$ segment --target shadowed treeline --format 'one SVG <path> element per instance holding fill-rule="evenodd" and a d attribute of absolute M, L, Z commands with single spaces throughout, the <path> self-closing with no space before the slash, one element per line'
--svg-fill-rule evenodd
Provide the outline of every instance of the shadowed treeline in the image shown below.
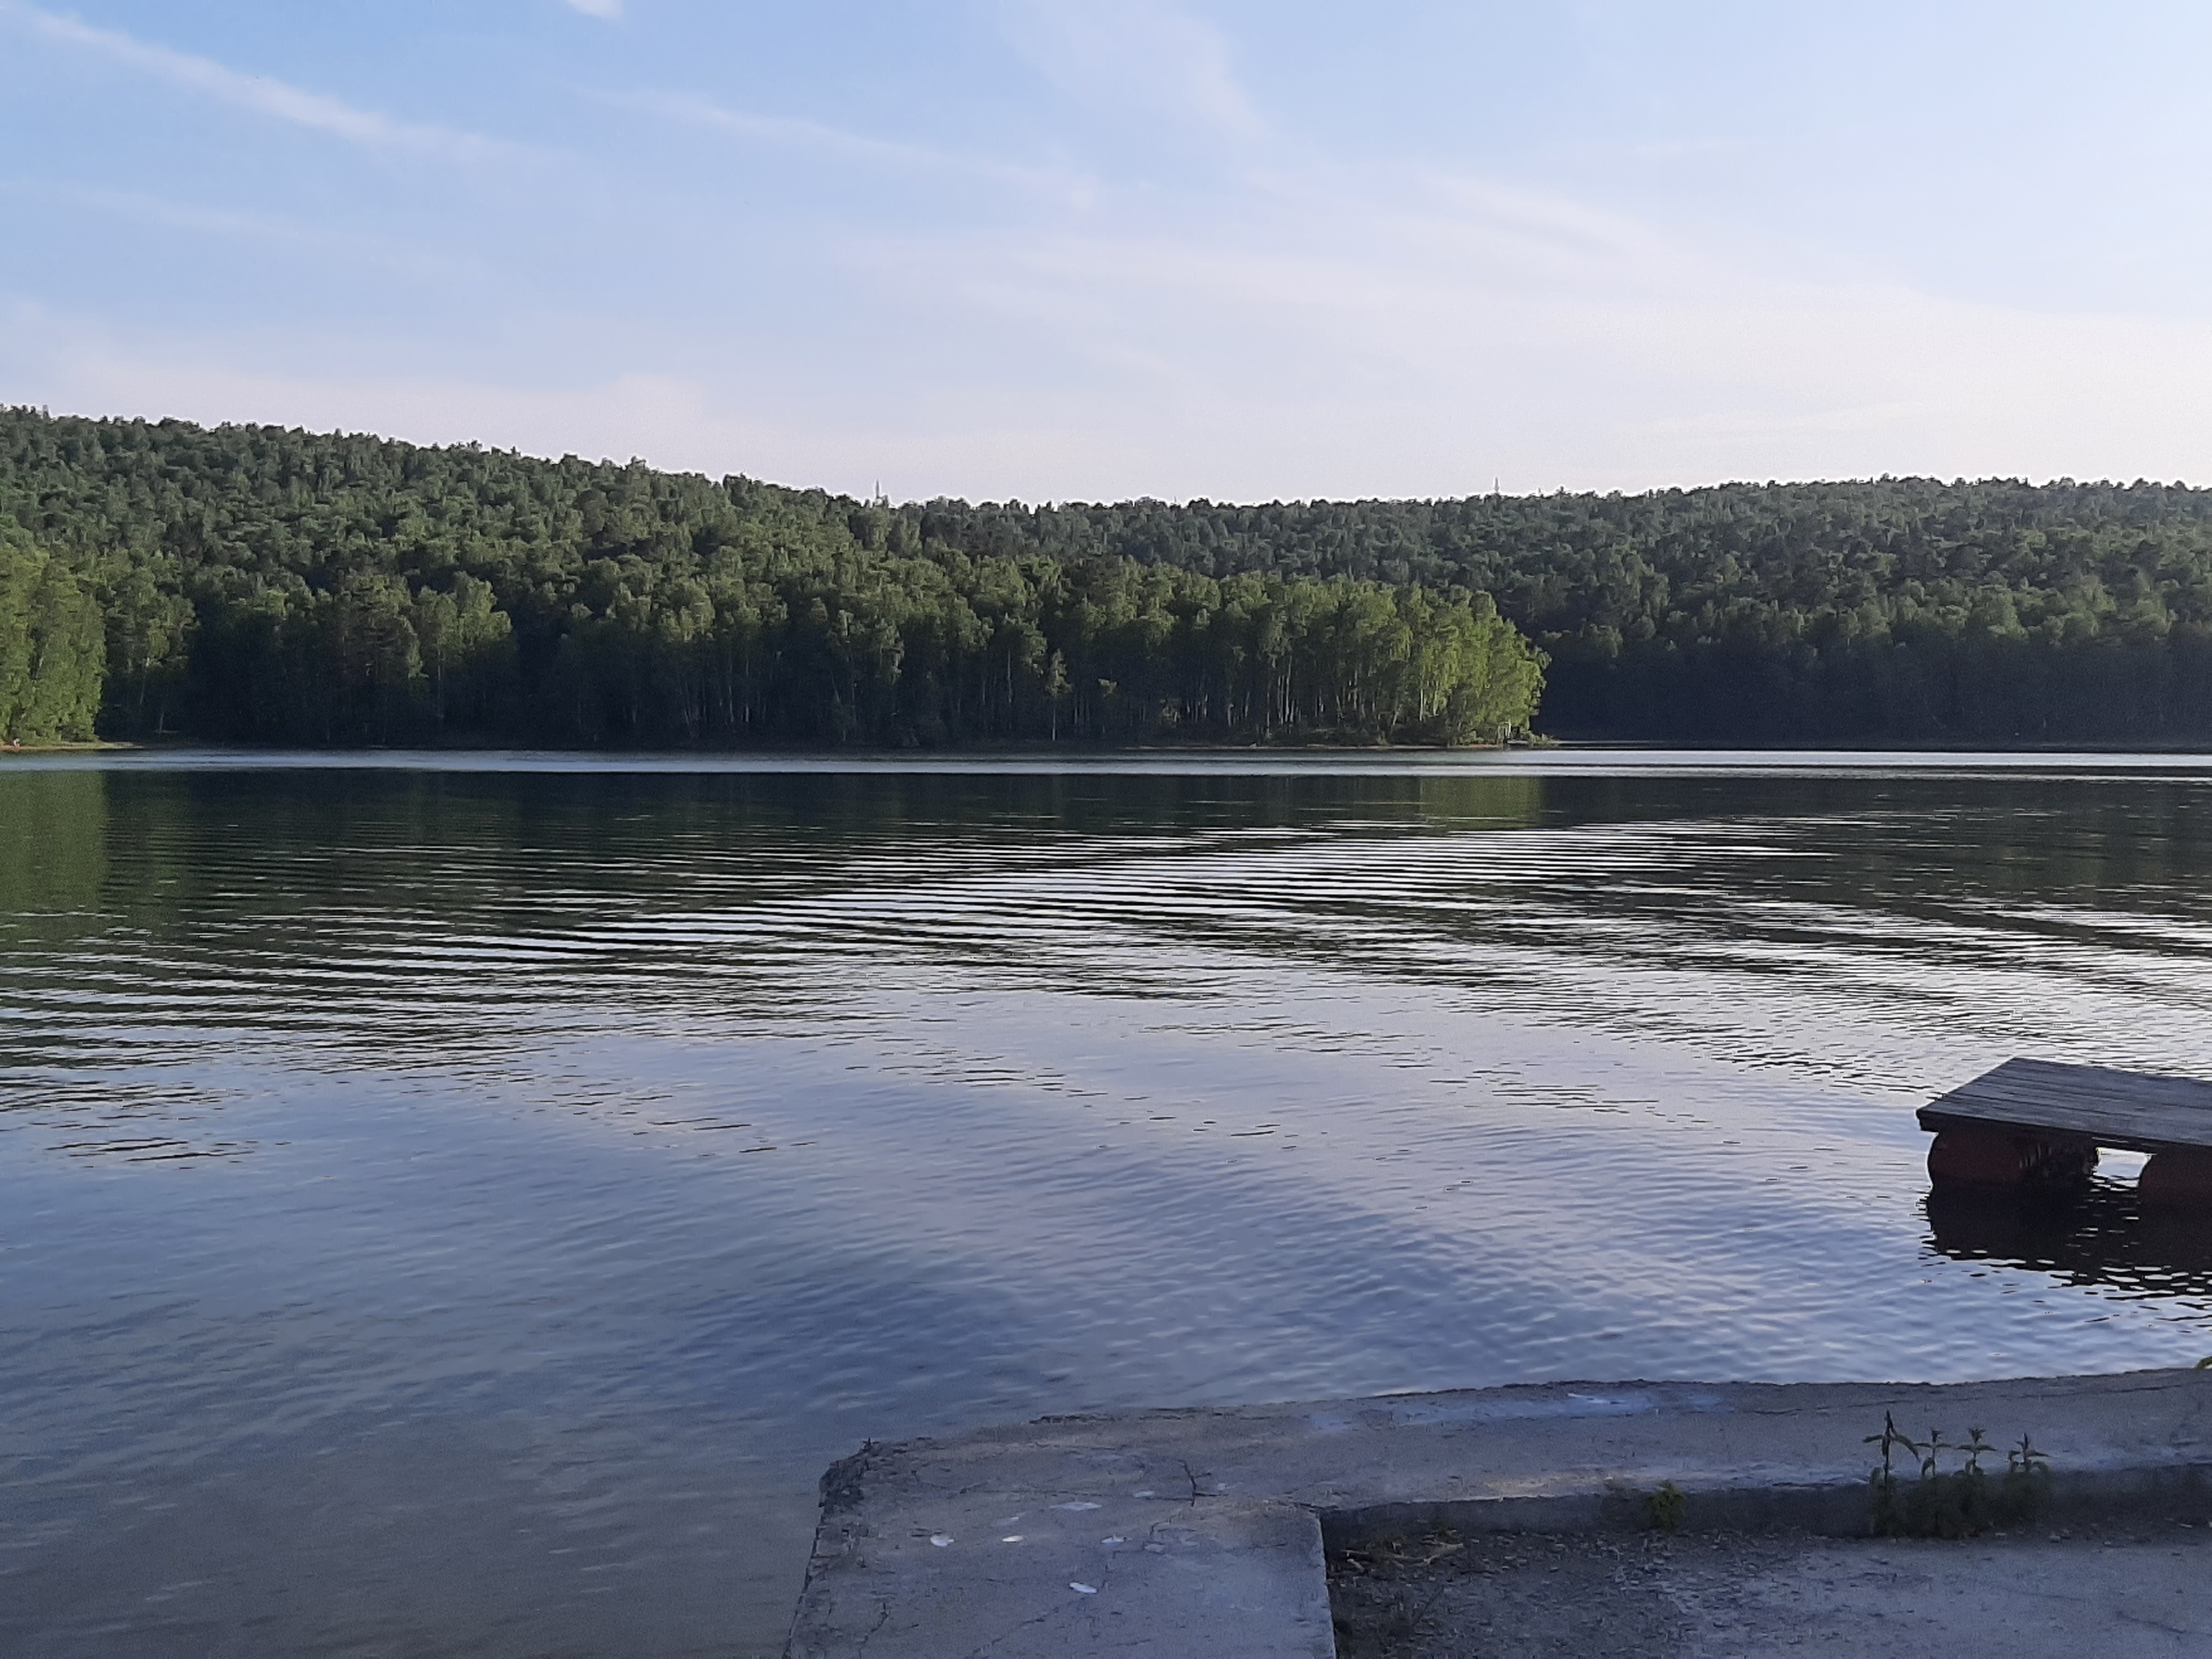
<path fill-rule="evenodd" d="M 1171 507 L 1158 501 L 1051 507 L 934 503 L 912 511 L 921 533 L 982 549 L 1045 552 L 1073 561 L 1106 554 L 1205 573 L 1329 574 L 1390 582 L 1461 583 L 1493 594 L 1503 613 L 1549 653 L 1546 726 L 1563 735 L 1726 744 L 1821 742 L 1990 744 L 2199 742 L 2212 737 L 2212 492 L 2179 485 L 1887 479 L 1835 483 L 1735 484 L 1639 494 Z"/>
<path fill-rule="evenodd" d="M 21 409 L 0 412 L 0 508 L 36 538 L 0 540 L 0 737 L 86 737 L 152 735 L 326 744 L 422 742 L 720 746 L 787 743 L 933 746 L 974 741 L 1210 739 L 1491 742 L 1528 728 L 1541 685 L 1540 659 L 1483 594 L 1457 586 L 1260 574 L 1212 576 L 1106 554 L 1066 561 L 1044 550 L 988 551 L 917 530 L 915 516 L 826 495 L 624 466 L 258 428 L 56 418 Z M 16 658 L 44 662 L 38 674 L 9 678 Z"/>

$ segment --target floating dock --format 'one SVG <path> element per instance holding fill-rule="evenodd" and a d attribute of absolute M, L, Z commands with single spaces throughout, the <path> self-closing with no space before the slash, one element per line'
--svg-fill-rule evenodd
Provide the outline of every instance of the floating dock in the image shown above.
<path fill-rule="evenodd" d="M 1929 1156 L 1929 1175 L 1937 1184 L 1990 1187 L 2051 1186 L 2082 1179 L 2094 1168 L 2100 1148 L 2149 1153 L 2138 1188 L 2146 1201 L 2212 1204 L 2212 1083 L 2185 1078 L 2021 1058 L 2009 1060 L 1919 1109 L 1919 1124 L 1937 1137 Z"/>

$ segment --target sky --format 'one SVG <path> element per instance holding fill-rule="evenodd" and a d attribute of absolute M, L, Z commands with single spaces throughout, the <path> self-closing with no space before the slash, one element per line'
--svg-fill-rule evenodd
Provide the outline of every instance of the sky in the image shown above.
<path fill-rule="evenodd" d="M 275 423 L 623 459 L 896 498 L 1257 500 L 1646 489 L 1747 479 L 1938 475 L 2212 481 L 2212 14 L 2199 0 L 83 0 L 75 7 L 0 0 L 0 400 L 70 412 Z"/>

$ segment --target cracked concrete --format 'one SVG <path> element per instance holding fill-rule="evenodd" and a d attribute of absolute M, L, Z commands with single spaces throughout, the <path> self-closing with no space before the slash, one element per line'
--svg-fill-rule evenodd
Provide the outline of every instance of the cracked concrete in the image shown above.
<path fill-rule="evenodd" d="M 1788 1527 L 1838 1537 L 1865 1530 L 1869 1436 L 1890 1413 L 1908 1432 L 1984 1431 L 2001 1446 L 2027 1434 L 2050 1460 L 2051 1519 L 2112 1515 L 2212 1520 L 2212 1442 L 2204 1425 L 2212 1373 L 2166 1372 L 1955 1385 L 1564 1384 L 1239 1408 L 1044 1420 L 951 1439 L 866 1448 L 824 1476 L 823 1518 L 787 1652 L 791 1659 L 1024 1659 L 1125 1651 L 1231 1659 L 1317 1659 L 1334 1653 L 1322 1547 L 1439 1525 L 1469 1531 L 1632 1532 L 1647 1522 L 1644 1497 L 1666 1480 L 1687 1495 L 1689 1528 Z"/>

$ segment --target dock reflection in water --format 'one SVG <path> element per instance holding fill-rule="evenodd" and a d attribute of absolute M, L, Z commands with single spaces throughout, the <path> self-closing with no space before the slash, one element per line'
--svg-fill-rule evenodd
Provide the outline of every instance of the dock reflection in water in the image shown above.
<path fill-rule="evenodd" d="M 2050 1274 L 2071 1285 L 2101 1287 L 2142 1297 L 2191 1297 L 2212 1301 L 2212 1212 L 2140 1204 L 2133 1183 L 2100 1176 L 2079 1189 L 2038 1194 L 1943 1188 L 1930 1190 L 1926 1205 L 1931 1249 L 1956 1261 L 1998 1263 Z"/>

